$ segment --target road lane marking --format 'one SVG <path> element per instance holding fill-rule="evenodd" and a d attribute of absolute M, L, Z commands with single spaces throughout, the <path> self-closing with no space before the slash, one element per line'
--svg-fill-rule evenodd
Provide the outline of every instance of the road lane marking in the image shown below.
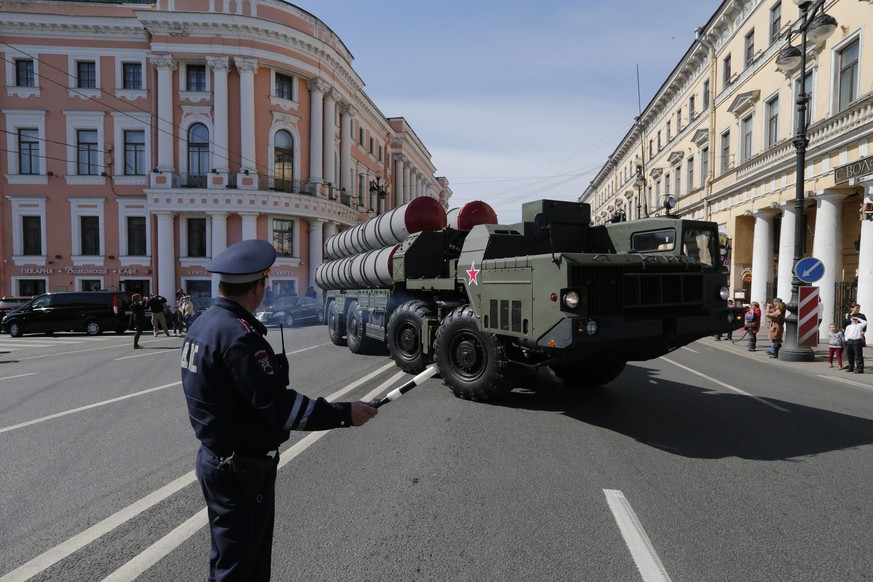
<path fill-rule="evenodd" d="M 35 373 L 24 373 L 26 374 L 21 374 L 13 376 L 6 377 L 0 378 L 0 381 L 24 377 L 26 376 L 35 375 Z"/>
<path fill-rule="evenodd" d="M 665 357 L 661 357 L 661 359 L 676 366 L 726 388 L 739 394 L 743 395 L 763 404 L 773 408 L 781 412 L 789 413 L 792 411 L 774 404 L 760 397 L 756 396 L 706 375 L 693 369 L 678 363 Z"/>
<path fill-rule="evenodd" d="M 820 374 L 818 376 L 822 378 L 849 385 L 863 388 L 867 390 L 873 391 L 873 387 L 869 385 L 846 378 L 829 376 Z"/>
<path fill-rule="evenodd" d="M 649 582 L 667 582 L 671 580 L 645 531 L 630 504 L 621 491 L 603 489 L 607 502 L 624 540 L 644 581 Z"/>
<path fill-rule="evenodd" d="M 190 471 L 169 484 L 126 507 L 77 535 L 38 556 L 0 578 L 0 582 L 21 582 L 39 574 L 55 564 L 88 545 L 153 506 L 158 504 L 186 486 L 196 482 L 195 471 Z M 280 467 L 298 455 L 312 444 L 331 431 L 312 432 L 281 455 Z M 330 398 L 342 396 L 394 366 L 392 361 L 331 395 Z M 197 514 L 174 530 L 177 536 L 191 528 L 196 521 Z M 143 561 L 151 560 L 154 556 L 145 556 Z M 202 526 L 197 526 L 188 537 L 198 530 Z M 188 529 L 182 529 L 188 523 Z"/>
<path fill-rule="evenodd" d="M 118 397 L 65 411 L 57 413 L 0 429 L 0 434 L 28 426 L 76 413 L 132 398 L 150 393 L 172 387 L 180 385 L 181 381 L 148 389 L 127 395 Z"/>
<path fill-rule="evenodd" d="M 681 349 L 697 354 L 701 353 L 699 352 L 698 351 L 693 349 L 686 346 L 683 346 Z"/>

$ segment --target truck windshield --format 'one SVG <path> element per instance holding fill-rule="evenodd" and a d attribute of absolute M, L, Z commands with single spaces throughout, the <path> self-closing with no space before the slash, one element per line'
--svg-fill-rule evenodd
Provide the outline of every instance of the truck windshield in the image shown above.
<path fill-rule="evenodd" d="M 632 249 L 636 252 L 655 252 L 672 251 L 675 247 L 675 230 L 671 228 L 653 231 L 634 233 L 632 237 Z"/>
<path fill-rule="evenodd" d="M 700 227 L 693 227 L 683 230 L 683 240 L 682 253 L 691 258 L 698 260 L 705 266 L 714 267 L 714 261 L 719 257 L 718 248 L 718 240 L 716 231 L 712 229 Z"/>

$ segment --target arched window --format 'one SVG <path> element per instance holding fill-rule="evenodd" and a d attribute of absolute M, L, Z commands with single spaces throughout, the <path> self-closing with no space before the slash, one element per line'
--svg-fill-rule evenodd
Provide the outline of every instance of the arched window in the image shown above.
<path fill-rule="evenodd" d="M 285 130 L 280 130 L 275 134 L 274 143 L 274 189 L 286 192 L 295 192 L 293 181 L 294 151 L 294 140 L 291 134 Z"/>
<path fill-rule="evenodd" d="M 188 132 L 188 178 L 187 185 L 190 187 L 197 187 L 201 188 L 206 187 L 206 177 L 210 170 L 209 139 L 209 132 L 206 126 L 198 123 L 191 126 Z"/>

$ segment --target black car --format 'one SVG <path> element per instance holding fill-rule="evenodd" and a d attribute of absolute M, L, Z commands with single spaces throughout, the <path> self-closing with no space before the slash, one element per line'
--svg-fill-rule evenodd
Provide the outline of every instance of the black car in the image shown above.
<path fill-rule="evenodd" d="M 32 297 L 19 297 L 8 296 L 0 298 L 0 319 L 12 311 L 20 307 L 32 299 Z"/>
<path fill-rule="evenodd" d="M 125 332 L 129 321 L 131 296 L 125 292 L 94 291 L 96 292 L 70 292 L 52 293 L 39 295 L 2 318 L 2 329 L 15 338 L 27 333 L 41 333 L 50 334 L 56 331 L 83 331 L 90 335 L 99 335 L 105 330 L 111 330 L 120 334 Z"/>
<path fill-rule="evenodd" d="M 255 317 L 265 325 L 282 325 L 286 327 L 291 327 L 298 324 L 323 324 L 323 306 L 316 298 L 292 296 L 276 300 L 272 305 L 259 307 L 255 313 Z"/>

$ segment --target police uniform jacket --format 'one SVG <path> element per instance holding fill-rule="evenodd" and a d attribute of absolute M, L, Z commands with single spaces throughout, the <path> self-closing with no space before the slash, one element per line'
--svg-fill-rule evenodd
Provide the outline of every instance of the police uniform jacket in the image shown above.
<path fill-rule="evenodd" d="M 290 437 L 289 430 L 321 430 L 351 426 L 351 405 L 347 403 L 329 403 L 324 398 L 311 399 L 288 388 L 286 375 L 280 368 L 276 355 L 264 337 L 268 330 L 237 302 L 220 298 L 191 325 L 182 349 L 182 384 L 188 407 L 190 421 L 198 439 L 217 456 L 228 456 L 233 452 L 259 454 L 274 450 Z"/>

